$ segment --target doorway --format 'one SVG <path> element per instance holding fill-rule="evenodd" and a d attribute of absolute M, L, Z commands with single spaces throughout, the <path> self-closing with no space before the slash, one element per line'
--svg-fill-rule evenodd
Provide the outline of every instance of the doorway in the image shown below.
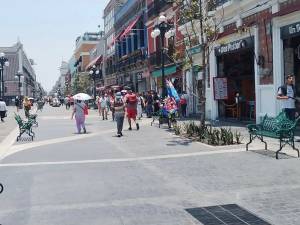
<path fill-rule="evenodd" d="M 254 64 L 253 47 L 248 49 L 244 49 L 237 52 L 225 54 L 218 56 L 217 60 L 218 70 L 218 77 L 227 77 L 228 96 L 227 100 L 219 100 L 218 103 L 219 118 L 227 120 L 230 119 L 249 121 L 250 120 L 255 120 L 255 77 Z"/>

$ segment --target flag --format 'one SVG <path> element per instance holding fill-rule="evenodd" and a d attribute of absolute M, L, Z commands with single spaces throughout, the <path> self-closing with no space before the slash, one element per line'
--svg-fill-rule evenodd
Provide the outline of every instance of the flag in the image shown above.
<path fill-rule="evenodd" d="M 170 80 L 166 80 L 167 88 L 168 95 L 169 97 L 173 97 L 177 103 L 180 99 L 179 96 L 171 81 Z"/>

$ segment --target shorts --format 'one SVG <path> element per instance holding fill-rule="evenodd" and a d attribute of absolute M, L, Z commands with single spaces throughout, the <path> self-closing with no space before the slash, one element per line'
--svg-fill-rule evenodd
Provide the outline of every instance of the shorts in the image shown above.
<path fill-rule="evenodd" d="M 130 119 L 136 119 L 137 113 L 137 109 L 129 109 L 131 108 L 127 109 L 127 117 Z"/>

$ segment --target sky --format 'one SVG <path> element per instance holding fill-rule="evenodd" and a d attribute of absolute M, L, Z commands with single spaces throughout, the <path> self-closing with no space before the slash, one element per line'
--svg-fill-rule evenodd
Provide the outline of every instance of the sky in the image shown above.
<path fill-rule="evenodd" d="M 0 21 L 2 21 L 0 31 L 0 47 L 8 47 L 14 45 L 19 39 L 23 45 L 25 51 L 28 58 L 32 58 L 36 65 L 33 66 L 37 76 L 37 79 L 47 91 L 51 90 L 59 76 L 59 70 L 62 60 L 67 61 L 71 58 L 75 48 L 75 42 L 76 38 L 85 32 L 99 32 L 98 24 L 103 31 L 103 11 L 109 0 L 5 0 L 1 1 L 1 6 Z"/>

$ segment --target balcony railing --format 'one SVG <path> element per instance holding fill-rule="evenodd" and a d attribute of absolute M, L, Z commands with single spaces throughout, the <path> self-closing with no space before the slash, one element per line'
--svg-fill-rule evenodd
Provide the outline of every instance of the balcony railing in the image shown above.
<path fill-rule="evenodd" d="M 162 52 L 158 51 L 157 52 L 150 54 L 149 60 L 149 64 L 153 66 L 161 66 L 161 53 Z M 169 57 L 165 53 L 164 60 L 164 64 L 167 65 L 175 62 Z"/>
<path fill-rule="evenodd" d="M 131 67 L 138 66 L 137 63 L 142 62 L 146 60 L 146 55 L 143 51 L 139 50 L 138 50 L 123 58 L 119 59 L 117 64 L 116 69 L 119 71 L 124 71 Z"/>

